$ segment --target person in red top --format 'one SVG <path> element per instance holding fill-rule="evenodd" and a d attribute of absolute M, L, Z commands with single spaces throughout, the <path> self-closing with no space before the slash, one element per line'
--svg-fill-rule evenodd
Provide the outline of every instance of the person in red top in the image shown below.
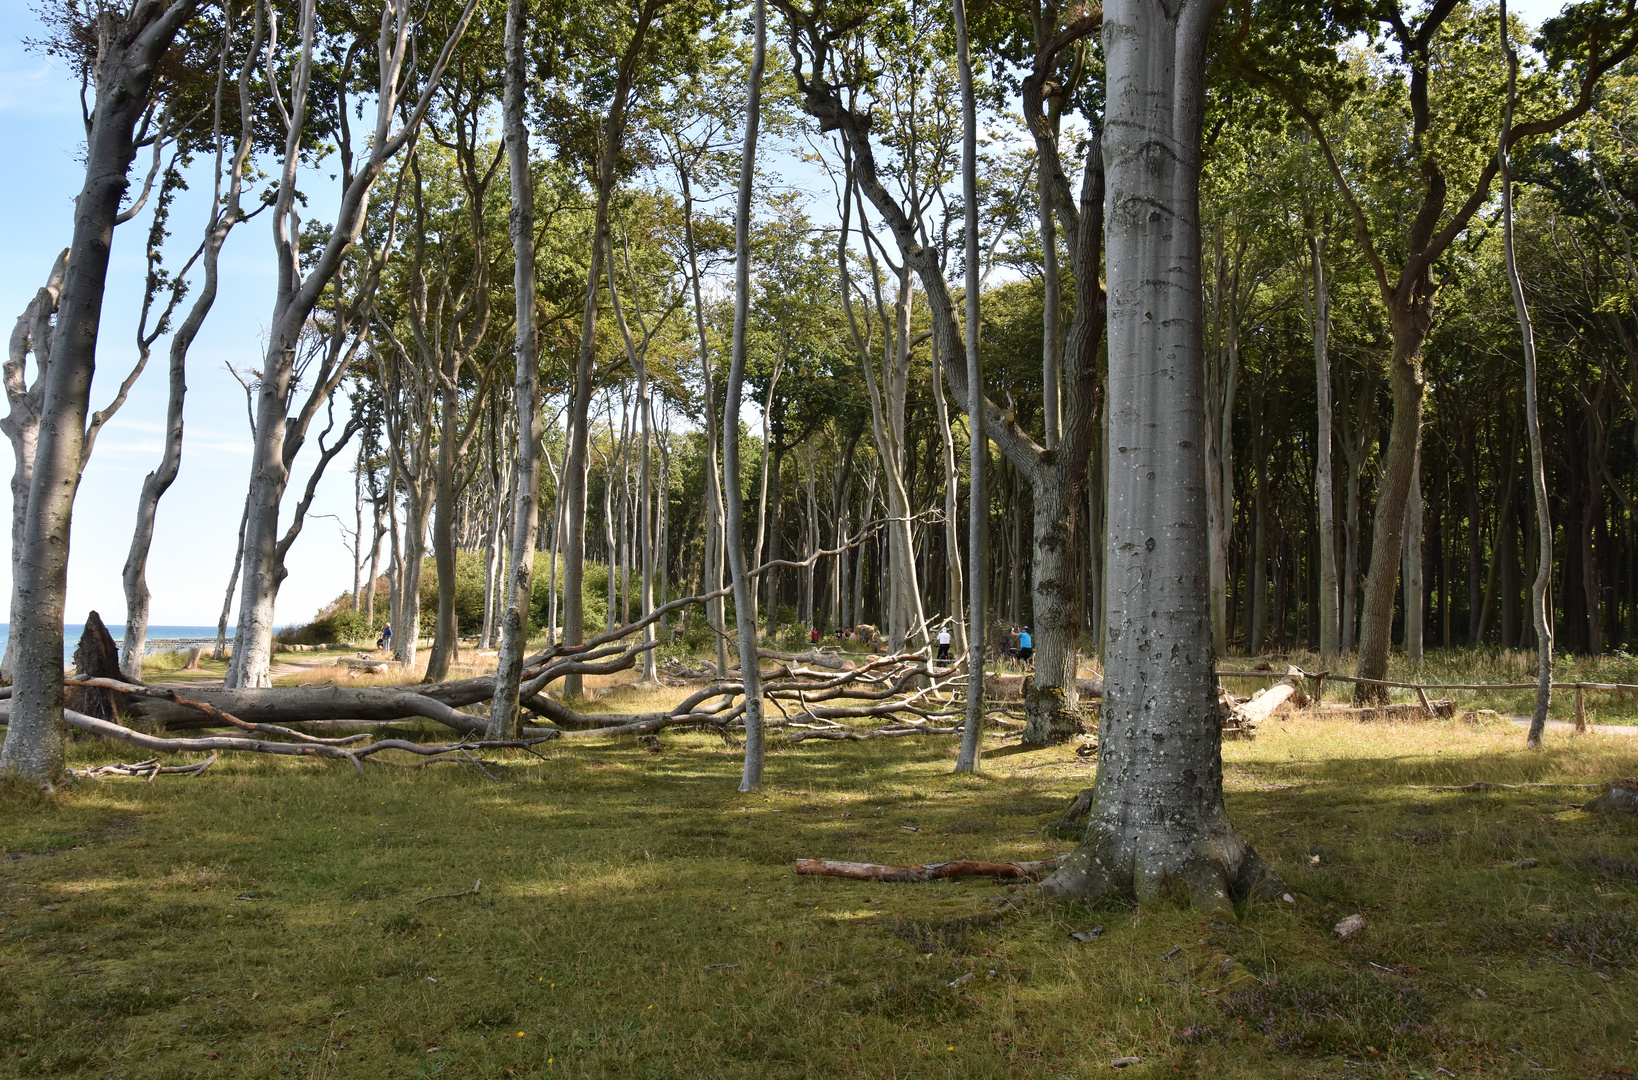
<path fill-rule="evenodd" d="M 820 633 L 816 627 L 810 629 L 810 644 L 817 644 L 820 639 Z"/>

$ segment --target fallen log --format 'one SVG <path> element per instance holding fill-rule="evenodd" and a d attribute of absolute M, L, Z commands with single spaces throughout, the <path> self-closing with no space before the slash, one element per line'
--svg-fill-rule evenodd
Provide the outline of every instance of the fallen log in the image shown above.
<path fill-rule="evenodd" d="M 771 659 L 791 663 L 803 663 L 835 670 L 848 670 L 854 667 L 853 663 L 847 660 L 834 651 L 828 652 L 815 648 L 805 653 L 789 653 L 758 647 L 757 652 L 758 659 Z"/>
<path fill-rule="evenodd" d="M 1289 666 L 1283 678 L 1277 683 L 1254 694 L 1248 702 L 1234 705 L 1230 712 L 1234 726 L 1244 729 L 1254 729 L 1256 724 L 1264 720 L 1288 701 L 1300 708 L 1307 703 L 1307 698 L 1302 689 L 1303 672 L 1295 666 Z"/>
<path fill-rule="evenodd" d="M 1061 859 L 1055 857 L 1042 861 L 1001 863 L 964 860 L 909 866 L 900 866 L 819 859 L 798 859 L 794 869 L 798 875 L 827 876 L 888 882 L 924 882 L 941 878 L 978 877 L 1034 880 L 1058 868 Z"/>

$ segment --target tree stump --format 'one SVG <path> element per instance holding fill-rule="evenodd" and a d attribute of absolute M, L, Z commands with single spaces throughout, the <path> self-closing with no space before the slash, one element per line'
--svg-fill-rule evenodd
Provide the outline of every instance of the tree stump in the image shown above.
<path fill-rule="evenodd" d="M 88 615 L 82 635 L 73 656 L 76 677 L 106 678 L 126 681 L 120 669 L 118 649 L 98 612 L 93 610 Z M 70 687 L 65 690 L 65 703 L 69 708 L 109 721 L 122 722 L 120 696 L 117 692 L 97 687 Z"/>

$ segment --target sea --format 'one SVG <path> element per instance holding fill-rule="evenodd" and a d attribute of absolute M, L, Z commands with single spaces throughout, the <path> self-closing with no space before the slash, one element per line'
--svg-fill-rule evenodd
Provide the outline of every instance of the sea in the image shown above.
<path fill-rule="evenodd" d="M 217 630 L 216 625 L 202 626 L 156 625 L 150 624 L 146 641 L 146 654 L 151 654 L 177 649 L 186 649 L 196 645 L 214 646 Z M 64 666 L 72 666 L 72 656 L 84 630 L 84 624 L 64 624 Z M 108 629 L 117 647 L 122 643 L 125 624 L 109 624 Z M 0 654 L 3 654 L 9 640 L 9 623 L 0 623 Z M 227 629 L 228 639 L 233 638 L 235 627 L 230 623 Z"/>

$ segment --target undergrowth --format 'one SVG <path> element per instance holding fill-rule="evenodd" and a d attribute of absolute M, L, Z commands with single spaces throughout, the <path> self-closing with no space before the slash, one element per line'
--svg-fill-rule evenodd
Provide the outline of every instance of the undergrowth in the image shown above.
<path fill-rule="evenodd" d="M 0 1076 L 312 1078 L 364 1077 L 1077 1078 L 1108 1075 L 1114 1058 L 1137 1057 L 1123 1077 L 1619 1076 L 1638 1054 L 1638 822 L 1580 812 L 1594 782 L 1638 772 L 1638 746 L 1624 737 L 1551 735 L 1543 753 L 1525 753 L 1511 724 L 1361 725 L 1294 714 L 1267 721 L 1256 740 L 1224 746 L 1229 808 L 1240 831 L 1282 872 L 1297 903 L 1249 906 L 1233 926 L 1172 909 L 1047 907 L 989 880 L 893 885 L 793 875 L 793 859 L 814 856 L 893 862 L 1041 858 L 1070 846 L 1047 829 L 1090 772 L 1069 746 L 1027 754 L 993 741 L 980 778 L 952 776 L 953 739 L 807 744 L 772 751 L 763 794 L 736 795 L 739 755 L 714 736 L 662 734 L 657 752 L 625 741 L 541 746 L 543 758 L 498 755 L 497 783 L 464 766 L 351 768 L 309 761 L 226 758 L 200 778 L 80 785 L 54 796 L 0 789 Z M 111 760 L 120 751 L 87 741 L 73 748 L 77 762 Z M 1337 940 L 1332 925 L 1355 913 L 1368 924 L 1354 941 Z M 658 691 L 613 692 L 610 708 Z M 999 898 L 1025 902 L 996 923 Z M 1082 944 L 1068 934 L 1098 926 L 1105 932 Z M 1459 791 L 1474 780 L 1521 786 Z"/>

